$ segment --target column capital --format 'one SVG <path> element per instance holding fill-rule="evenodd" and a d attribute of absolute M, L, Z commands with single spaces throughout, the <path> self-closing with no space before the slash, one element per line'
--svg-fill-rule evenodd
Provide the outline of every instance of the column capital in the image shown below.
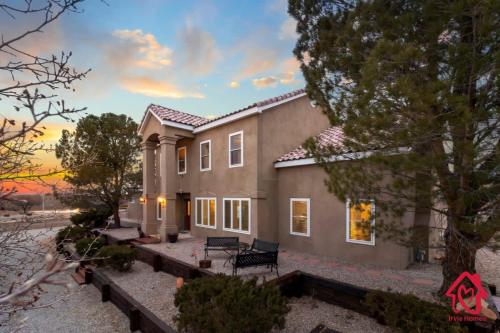
<path fill-rule="evenodd" d="M 175 145 L 178 139 L 179 138 L 168 136 L 161 136 L 159 137 L 160 143 L 161 145 L 166 144 Z"/>
<path fill-rule="evenodd" d="M 151 150 L 155 149 L 158 143 L 157 142 L 149 141 L 145 141 L 141 143 L 141 148 L 144 150 Z"/>

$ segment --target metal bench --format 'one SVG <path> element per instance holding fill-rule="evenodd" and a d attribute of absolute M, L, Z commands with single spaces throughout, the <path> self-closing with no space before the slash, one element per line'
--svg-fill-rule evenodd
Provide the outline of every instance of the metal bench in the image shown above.
<path fill-rule="evenodd" d="M 237 275 L 237 269 L 241 268 L 259 266 L 265 265 L 271 268 L 271 273 L 275 267 L 277 276 L 279 277 L 278 266 L 278 251 L 279 243 L 270 242 L 257 239 L 254 239 L 251 248 L 242 252 L 237 254 L 234 258 L 233 265 L 233 275 Z"/>
<path fill-rule="evenodd" d="M 239 247 L 239 237 L 207 237 L 207 239 L 204 250 L 205 254 L 205 260 L 208 255 L 208 251 L 223 251 L 227 252 L 229 250 L 237 250 Z"/>
<path fill-rule="evenodd" d="M 253 253 L 272 252 L 278 252 L 279 244 L 280 243 L 266 241 L 254 238 L 252 245 L 249 249 L 244 251 L 243 253 Z"/>

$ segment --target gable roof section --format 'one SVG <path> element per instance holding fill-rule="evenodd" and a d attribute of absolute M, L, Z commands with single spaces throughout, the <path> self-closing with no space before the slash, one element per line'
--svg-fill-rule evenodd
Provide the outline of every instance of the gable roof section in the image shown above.
<path fill-rule="evenodd" d="M 243 118 L 247 117 L 273 107 L 301 97 L 306 96 L 305 89 L 300 89 L 278 96 L 254 103 L 243 108 L 214 119 L 209 119 L 186 113 L 161 106 L 153 104 L 149 105 L 141 121 L 139 128 L 139 134 L 142 134 L 144 125 L 150 114 L 154 115 L 162 124 L 180 128 L 190 130 L 196 133 L 234 121 Z"/>
<path fill-rule="evenodd" d="M 342 146 L 342 142 L 344 138 L 343 130 L 339 127 L 331 127 L 321 132 L 314 138 L 319 141 L 319 145 L 324 147 L 329 146 Z M 280 162 L 300 160 L 308 158 L 312 158 L 303 147 L 299 146 L 286 154 L 278 158 L 275 162 Z"/>

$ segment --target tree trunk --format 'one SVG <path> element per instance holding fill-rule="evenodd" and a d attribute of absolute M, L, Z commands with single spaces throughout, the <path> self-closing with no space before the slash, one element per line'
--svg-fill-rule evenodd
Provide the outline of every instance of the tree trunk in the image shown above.
<path fill-rule="evenodd" d="M 444 295 L 450 286 L 463 272 L 468 272 L 472 274 L 476 272 L 475 267 L 475 258 L 477 250 L 474 245 L 461 234 L 455 227 L 451 218 L 448 218 L 448 224 L 445 235 L 445 256 L 442 267 L 443 275 L 443 282 L 439 292 L 440 296 Z"/>
<path fill-rule="evenodd" d="M 121 227 L 120 221 L 119 210 L 119 206 L 117 206 L 113 208 L 113 216 L 115 227 L 119 228 L 120 227 Z"/>

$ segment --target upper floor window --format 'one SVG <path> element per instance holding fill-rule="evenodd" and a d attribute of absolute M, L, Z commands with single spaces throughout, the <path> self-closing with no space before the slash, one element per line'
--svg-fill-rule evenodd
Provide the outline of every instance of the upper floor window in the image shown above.
<path fill-rule="evenodd" d="M 310 198 L 290 198 L 290 233 L 294 235 L 306 236 L 310 236 Z"/>
<path fill-rule="evenodd" d="M 375 234 L 373 229 L 375 221 L 374 218 L 375 208 L 375 204 L 373 200 L 364 200 L 354 203 L 348 200 L 346 204 L 346 241 L 349 242 L 371 245 L 375 245 Z"/>
<path fill-rule="evenodd" d="M 200 143 L 200 171 L 206 171 L 211 170 L 211 140 L 207 140 Z"/>
<path fill-rule="evenodd" d="M 177 149 L 178 174 L 185 174 L 187 171 L 187 156 L 186 151 L 187 153 L 186 147 L 181 147 Z"/>
<path fill-rule="evenodd" d="M 243 131 L 233 133 L 229 134 L 229 167 L 239 167 L 243 166 Z"/>

